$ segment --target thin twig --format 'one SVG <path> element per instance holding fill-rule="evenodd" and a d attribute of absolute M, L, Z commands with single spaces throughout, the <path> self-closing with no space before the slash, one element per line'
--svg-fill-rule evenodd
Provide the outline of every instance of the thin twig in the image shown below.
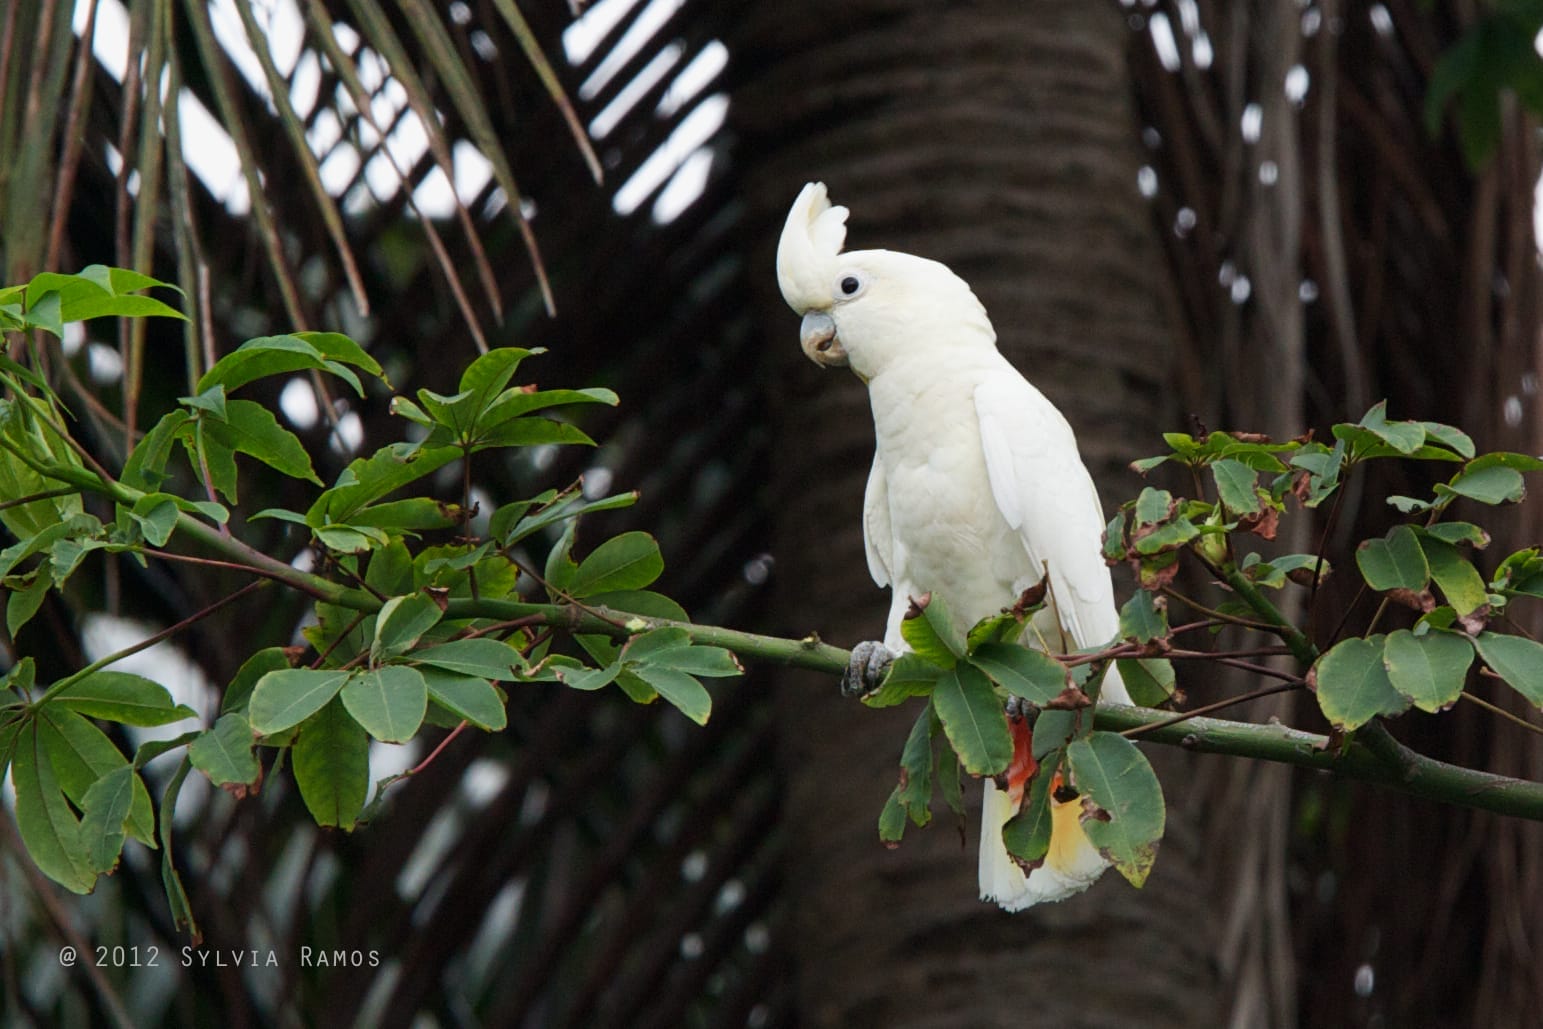
<path fill-rule="evenodd" d="M 1533 733 L 1543 735 L 1543 728 L 1528 721 L 1488 701 L 1467 692 L 1462 692 L 1459 696 L 1504 719 L 1512 722 Z"/>
<path fill-rule="evenodd" d="M 1219 701 L 1185 712 L 1179 713 L 1170 718 L 1138 726 L 1121 731 L 1121 735 L 1132 738 L 1160 729 L 1239 704 L 1300 688 L 1305 684 L 1299 676 L 1289 681 L 1262 687 L 1244 694 Z"/>
<path fill-rule="evenodd" d="M 1264 631 L 1273 632 L 1275 627 L 1265 623 L 1244 618 L 1207 607 L 1164 585 L 1161 589 L 1163 594 L 1182 603 L 1195 612 L 1205 615 L 1212 621 Z"/>

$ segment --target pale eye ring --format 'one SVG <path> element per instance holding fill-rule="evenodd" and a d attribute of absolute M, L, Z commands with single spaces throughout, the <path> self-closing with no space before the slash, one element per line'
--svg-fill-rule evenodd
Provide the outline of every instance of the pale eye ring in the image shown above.
<path fill-rule="evenodd" d="M 839 289 L 842 295 L 849 297 L 856 295 L 861 289 L 863 284 L 861 279 L 854 275 L 847 275 L 840 280 Z"/>

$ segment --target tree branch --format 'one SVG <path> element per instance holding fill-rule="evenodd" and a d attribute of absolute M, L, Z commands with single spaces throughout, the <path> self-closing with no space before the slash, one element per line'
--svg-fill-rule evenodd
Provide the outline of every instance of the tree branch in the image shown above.
<path fill-rule="evenodd" d="M 1330 738 L 1275 724 L 1261 725 L 1198 717 L 1176 724 L 1157 727 L 1143 733 L 1142 739 L 1180 746 L 1191 751 L 1255 758 L 1326 771 L 1345 778 L 1376 784 L 1425 799 L 1543 821 L 1543 784 L 1448 764 L 1419 754 L 1397 742 L 1378 722 L 1360 729 L 1341 752 L 1332 748 Z M 1125 731 L 1168 720 L 1168 713 L 1132 707 L 1108 706 L 1097 710 L 1096 724 L 1099 729 Z"/>

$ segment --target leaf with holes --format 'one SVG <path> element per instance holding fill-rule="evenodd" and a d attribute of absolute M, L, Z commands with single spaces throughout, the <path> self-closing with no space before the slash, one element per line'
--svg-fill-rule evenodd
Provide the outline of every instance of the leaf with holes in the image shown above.
<path fill-rule="evenodd" d="M 1143 753 L 1126 738 L 1115 732 L 1096 732 L 1072 742 L 1067 749 L 1067 760 L 1073 784 L 1082 796 L 1082 826 L 1090 841 L 1133 886 L 1142 887 L 1150 872 L 1165 828 L 1165 808 L 1160 783 Z"/>

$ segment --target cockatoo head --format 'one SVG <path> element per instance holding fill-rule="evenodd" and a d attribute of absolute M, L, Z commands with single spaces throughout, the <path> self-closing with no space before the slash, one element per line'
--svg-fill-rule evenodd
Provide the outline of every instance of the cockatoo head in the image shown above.
<path fill-rule="evenodd" d="M 778 283 L 785 301 L 803 318 L 800 343 L 807 357 L 824 367 L 849 367 L 867 383 L 895 359 L 949 346 L 995 345 L 995 336 L 983 307 L 966 283 L 940 262 L 886 250 L 842 252 L 848 208 L 830 204 L 824 183 L 805 184 L 791 208 L 780 239 L 777 256 Z"/>

